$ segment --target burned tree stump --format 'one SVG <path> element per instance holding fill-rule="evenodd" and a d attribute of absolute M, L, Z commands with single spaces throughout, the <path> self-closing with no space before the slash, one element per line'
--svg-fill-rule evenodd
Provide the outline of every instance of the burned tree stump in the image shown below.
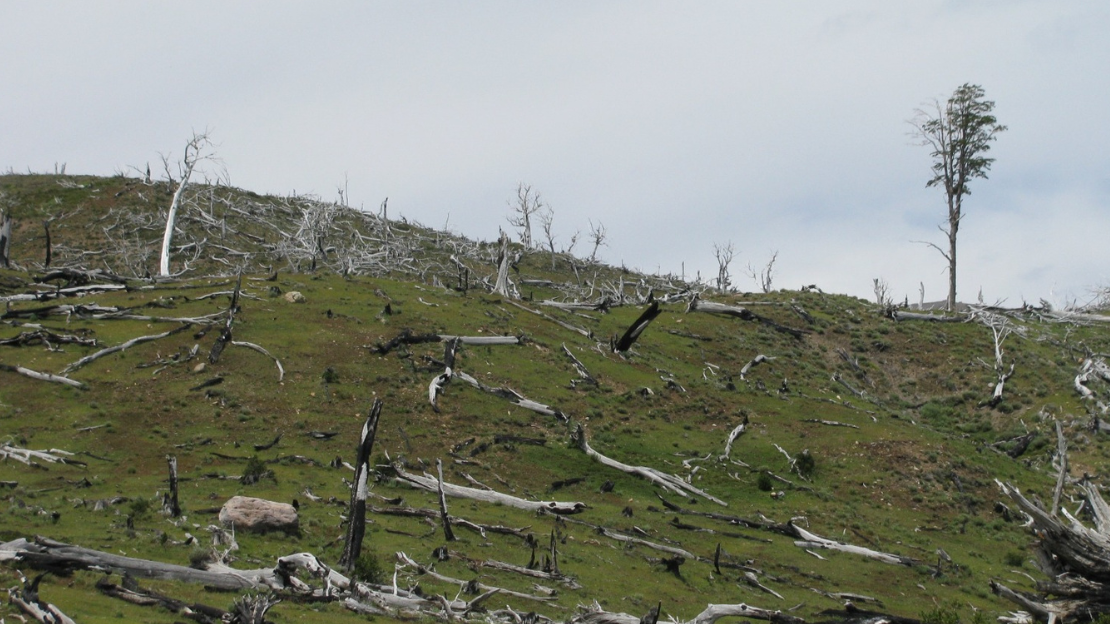
<path fill-rule="evenodd" d="M 348 518 L 348 523 L 344 551 L 339 564 L 351 570 L 361 554 L 362 541 L 365 534 L 367 486 L 370 470 L 370 459 L 382 405 L 381 399 L 375 399 L 371 408 L 370 413 L 362 429 L 355 465 L 355 479 L 353 483 Z"/>

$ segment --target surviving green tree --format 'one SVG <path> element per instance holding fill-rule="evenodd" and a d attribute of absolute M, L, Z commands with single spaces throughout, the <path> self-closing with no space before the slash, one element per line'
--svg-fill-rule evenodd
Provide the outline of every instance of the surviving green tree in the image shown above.
<path fill-rule="evenodd" d="M 986 178 L 994 159 L 985 156 L 998 133 L 1007 130 L 1006 126 L 1000 125 L 992 112 L 996 103 L 984 99 L 985 92 L 981 86 L 965 83 L 956 89 L 944 105 L 935 99 L 928 110 L 920 109 L 910 122 L 914 129 L 913 136 L 931 150 L 933 176 L 927 183 L 927 187 L 942 186 L 946 194 L 948 212 L 946 225 L 938 226 L 948 239 L 948 251 L 935 244 L 926 243 L 942 254 L 948 262 L 949 273 L 948 310 L 953 310 L 956 304 L 957 234 L 963 215 L 963 199 L 970 194 L 969 182 L 975 178 Z"/>

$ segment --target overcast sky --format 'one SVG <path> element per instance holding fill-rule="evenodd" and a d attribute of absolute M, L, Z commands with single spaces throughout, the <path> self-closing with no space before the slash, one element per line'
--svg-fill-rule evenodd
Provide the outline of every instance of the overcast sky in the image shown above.
<path fill-rule="evenodd" d="M 959 236 L 959 299 L 1020 302 L 1085 302 L 1092 288 L 1109 283 L 1110 265 L 1110 3 L 1100 0 L 685 2 L 202 2 L 10 1 L 0 10 L 0 169 L 45 172 L 64 162 L 68 172 L 108 175 L 134 167 L 159 169 L 159 153 L 178 159 L 191 132 L 209 129 L 233 184 L 262 193 L 313 193 L 330 200 L 346 184 L 351 204 L 374 211 L 388 195 L 390 214 L 483 240 L 496 239 L 519 181 L 530 183 L 553 209 L 558 247 L 600 221 L 610 234 L 601 259 L 649 272 L 716 275 L 713 243 L 735 244 L 734 283 L 743 290 L 757 289 L 744 267 L 761 268 L 776 250 L 775 287 L 795 289 L 805 284 L 871 299 L 873 277 L 886 279 L 896 297 L 917 301 L 920 282 L 929 301 L 946 296 L 946 260 L 918 240 L 943 244 L 944 191 L 926 187 L 931 158 L 908 134 L 914 110 L 968 82 L 982 85 L 1008 129 L 993 146 L 991 179 L 974 181 Z"/>

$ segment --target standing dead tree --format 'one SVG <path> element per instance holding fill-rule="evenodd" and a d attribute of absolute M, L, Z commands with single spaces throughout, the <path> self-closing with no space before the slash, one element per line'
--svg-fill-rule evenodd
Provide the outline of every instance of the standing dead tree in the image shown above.
<path fill-rule="evenodd" d="M 661 312 L 658 301 L 652 301 L 648 307 L 626 331 L 619 339 L 614 339 L 611 346 L 613 352 L 623 352 L 628 350 L 632 346 L 647 327 Z"/>
<path fill-rule="evenodd" d="M 6 211 L 0 209 L 0 266 L 7 268 L 11 268 L 10 253 L 12 230 L 12 216 Z"/>
<path fill-rule="evenodd" d="M 368 483 L 371 467 L 369 462 L 375 438 L 382 405 L 381 399 L 375 399 L 361 433 L 355 464 L 355 479 L 352 485 L 351 500 L 349 507 L 348 524 L 344 551 L 339 563 L 351 571 L 360 556 L 362 543 L 365 532 L 366 518 L 366 500 L 368 493 Z"/>
<path fill-rule="evenodd" d="M 214 160 L 214 155 L 210 152 L 212 145 L 209 134 L 206 130 L 200 133 L 194 132 L 192 137 L 186 145 L 184 154 L 180 167 L 181 178 L 174 193 L 166 218 L 166 223 L 161 250 L 159 274 L 163 277 L 170 277 L 170 253 L 173 235 L 175 230 L 178 212 L 182 204 L 186 189 L 198 163 L 208 160 Z M 170 173 L 168 159 L 163 157 L 167 175 L 172 183 L 172 177 Z"/>
<path fill-rule="evenodd" d="M 589 221 L 590 227 L 590 239 L 593 244 L 593 248 L 589 260 L 591 263 L 596 262 L 597 252 L 601 246 L 607 246 L 607 232 L 603 223 L 599 221 L 596 225 Z"/>
<path fill-rule="evenodd" d="M 533 217 L 542 219 L 547 207 L 541 199 L 538 191 L 534 191 L 530 185 L 522 182 L 518 184 L 516 201 L 509 203 L 511 214 L 508 218 L 509 223 L 520 230 L 520 241 L 526 250 L 533 247 L 532 234 L 531 230 Z M 545 233 L 547 233 L 549 245 L 552 243 L 548 223 L 545 227 Z"/>
<path fill-rule="evenodd" d="M 730 241 L 725 244 L 714 243 L 714 254 L 718 264 L 718 268 L 717 287 L 719 292 L 726 293 L 730 289 L 731 283 L 731 279 L 729 271 L 729 266 L 732 262 L 735 251 L 734 244 Z"/>
<path fill-rule="evenodd" d="M 994 359 L 993 368 L 997 376 L 997 380 L 991 397 L 982 403 L 993 407 L 1001 402 L 1005 383 L 1013 374 L 1016 366 L 1012 361 L 1007 371 L 1003 361 L 1004 352 L 1002 345 L 1008 336 L 1016 331 L 1023 334 L 1023 328 L 1017 327 L 1005 316 L 993 313 L 985 309 L 976 309 L 970 314 L 970 318 L 977 320 L 992 331 L 994 350 Z"/>
<path fill-rule="evenodd" d="M 763 269 L 756 269 L 749 263 L 747 270 L 748 275 L 759 285 L 763 293 L 769 293 L 773 291 L 774 266 L 777 259 L 778 251 L 772 251 L 772 255 Z"/>

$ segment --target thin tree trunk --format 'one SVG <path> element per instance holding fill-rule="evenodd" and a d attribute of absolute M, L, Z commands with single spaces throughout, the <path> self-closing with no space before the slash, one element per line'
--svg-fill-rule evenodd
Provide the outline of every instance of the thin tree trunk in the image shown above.
<path fill-rule="evenodd" d="M 355 480 L 352 486 L 351 502 L 349 508 L 346 542 L 340 564 L 351 570 L 360 556 L 366 521 L 366 499 L 368 494 L 369 462 L 376 434 L 382 403 L 380 399 L 375 399 L 362 431 L 355 464 Z"/>
<path fill-rule="evenodd" d="M 10 214 L 0 212 L 0 266 L 7 268 L 11 268 L 10 261 L 10 246 L 11 240 L 12 218 Z"/>
<path fill-rule="evenodd" d="M 187 185 L 196 163 L 196 154 L 190 159 L 187 145 L 185 159 L 186 167 L 182 179 L 173 196 L 167 215 L 167 220 L 161 250 L 159 275 L 167 278 L 170 274 L 169 260 L 171 244 L 178 210 Z"/>

